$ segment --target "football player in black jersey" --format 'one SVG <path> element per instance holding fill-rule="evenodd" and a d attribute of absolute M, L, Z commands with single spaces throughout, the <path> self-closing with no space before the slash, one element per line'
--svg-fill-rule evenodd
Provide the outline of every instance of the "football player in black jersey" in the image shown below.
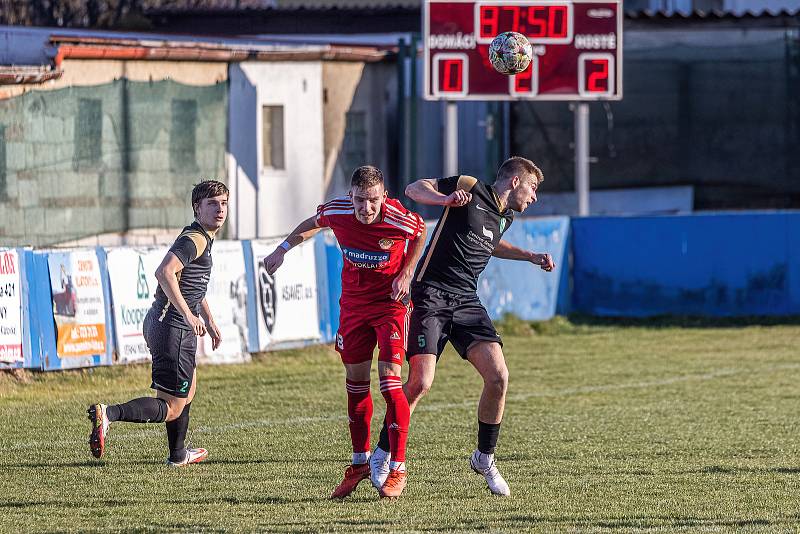
<path fill-rule="evenodd" d="M 221 341 L 220 332 L 214 321 L 205 297 L 212 266 L 211 249 L 215 235 L 225 222 L 227 215 L 229 190 L 222 182 L 208 180 L 196 185 L 192 192 L 192 204 L 195 220 L 181 232 L 156 271 L 158 286 L 153 305 L 143 322 L 143 334 L 152 356 L 152 387 L 156 392 L 156 397 L 142 397 L 117 405 L 95 404 L 89 407 L 88 413 L 92 426 L 89 442 L 91 453 L 99 459 L 103 454 L 109 426 L 114 420 L 141 423 L 165 423 L 169 449 L 168 465 L 179 466 L 197 463 L 205 459 L 208 453 L 204 448 L 185 448 L 190 408 L 196 389 L 195 355 L 197 347 L 197 336 L 210 335 L 213 349 L 217 348 Z"/>
<path fill-rule="evenodd" d="M 478 407 L 478 445 L 470 460 L 472 469 L 484 476 L 492 493 L 498 495 L 510 495 L 509 487 L 495 466 L 494 455 L 503 413 L 508 382 L 508 373 L 502 350 L 502 341 L 477 295 L 478 277 L 492 257 L 530 262 L 548 272 L 556 267 L 550 254 L 523 250 L 501 239 L 513 221 L 513 212 L 522 212 L 537 200 L 536 191 L 543 178 L 542 172 L 529 159 L 513 157 L 501 164 L 493 184 L 486 184 L 470 176 L 418 180 L 406 187 L 406 195 L 419 203 L 445 207 L 414 276 L 411 288 L 411 296 L 414 307 L 409 328 L 407 356 L 410 368 L 408 380 L 404 387 L 411 411 L 433 383 L 436 364 L 448 340 L 464 359 L 469 361 L 483 378 L 484 384 Z M 385 476 L 388 446 L 385 429 L 371 459 L 373 483 Z"/>

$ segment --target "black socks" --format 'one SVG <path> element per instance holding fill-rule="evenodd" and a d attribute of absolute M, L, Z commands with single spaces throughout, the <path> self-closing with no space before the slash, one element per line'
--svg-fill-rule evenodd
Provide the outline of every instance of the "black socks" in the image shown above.
<path fill-rule="evenodd" d="M 500 427 L 500 423 L 495 424 L 485 423 L 479 420 L 478 423 L 479 428 L 478 431 L 478 449 L 481 453 L 488 454 L 494 454 L 499 435 Z"/>
<path fill-rule="evenodd" d="M 170 461 L 175 462 L 180 462 L 184 460 L 186 455 L 185 442 L 189 421 L 189 414 L 191 403 L 187 403 L 184 407 L 182 412 L 179 417 L 172 421 L 166 423 L 166 428 L 170 452 Z"/>
<path fill-rule="evenodd" d="M 168 407 L 166 401 L 160 398 L 148 397 L 142 397 L 120 404 L 107 406 L 106 414 L 110 422 L 117 421 L 122 421 L 140 423 L 160 423 L 166 421 Z"/>
<path fill-rule="evenodd" d="M 378 447 L 387 452 L 391 451 L 390 450 L 390 444 L 387 424 L 385 419 L 384 419 L 378 443 Z"/>

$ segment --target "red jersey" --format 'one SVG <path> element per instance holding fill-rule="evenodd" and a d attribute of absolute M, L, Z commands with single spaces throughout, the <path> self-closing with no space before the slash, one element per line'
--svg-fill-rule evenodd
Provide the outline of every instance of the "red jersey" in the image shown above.
<path fill-rule="evenodd" d="M 382 301 L 390 298 L 393 281 L 403 266 L 405 260 L 406 240 L 418 238 L 422 233 L 425 223 L 419 215 L 404 208 L 397 199 L 387 198 L 381 207 L 381 220 L 369 225 L 361 223 L 356 219 L 351 198 L 346 196 L 334 199 L 318 207 L 316 219 L 318 226 L 331 228 L 336 237 L 343 254 L 344 264 L 342 271 L 342 298 L 365 302 Z"/>

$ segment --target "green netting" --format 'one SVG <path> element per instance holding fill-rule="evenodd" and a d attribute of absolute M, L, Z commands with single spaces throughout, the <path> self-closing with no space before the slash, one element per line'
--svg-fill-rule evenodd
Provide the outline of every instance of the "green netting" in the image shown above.
<path fill-rule="evenodd" d="M 191 218 L 189 197 L 192 185 L 205 178 L 224 178 L 226 136 L 227 92 L 225 83 L 202 87 L 188 86 L 171 81 L 139 82 L 120 80 L 105 85 L 30 92 L 0 102 L 0 243 L 7 246 L 51 244 L 98 234 L 144 228 L 181 227 Z"/>

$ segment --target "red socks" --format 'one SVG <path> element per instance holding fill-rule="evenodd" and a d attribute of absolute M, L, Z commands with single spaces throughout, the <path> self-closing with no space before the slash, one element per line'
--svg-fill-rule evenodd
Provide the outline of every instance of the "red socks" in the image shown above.
<path fill-rule="evenodd" d="M 366 452 L 370 450 L 370 423 L 373 413 L 373 405 L 370 393 L 370 381 L 352 381 L 346 378 L 346 387 L 348 399 L 348 410 L 350 434 L 354 453 Z"/>
<path fill-rule="evenodd" d="M 388 428 L 391 458 L 393 462 L 405 462 L 406 445 L 410 416 L 410 411 L 407 399 L 403 391 L 401 377 L 397 376 L 385 376 L 380 378 L 380 390 L 387 403 L 386 421 Z"/>

